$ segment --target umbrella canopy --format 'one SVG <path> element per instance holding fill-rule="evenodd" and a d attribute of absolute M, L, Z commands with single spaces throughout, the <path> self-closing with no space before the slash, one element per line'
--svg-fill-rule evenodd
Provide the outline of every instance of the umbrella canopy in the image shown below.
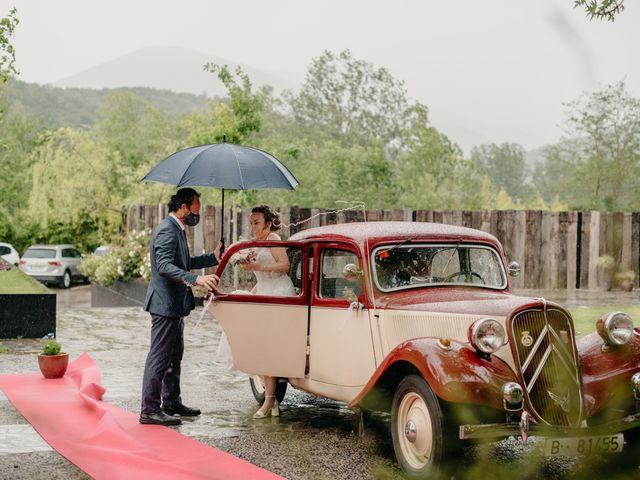
<path fill-rule="evenodd" d="M 295 177 L 280 161 L 270 154 L 256 148 L 223 142 L 216 144 L 196 146 L 181 150 L 169 156 L 145 175 L 144 180 L 172 184 L 180 187 L 191 186 L 206 186 L 219 188 L 244 190 L 251 189 L 294 189 L 299 183 Z"/>
<path fill-rule="evenodd" d="M 294 189 L 299 183 L 293 174 L 277 159 L 267 152 L 251 147 L 228 143 L 224 139 L 221 143 L 191 147 L 174 153 L 165 159 L 147 173 L 142 180 L 171 184 L 179 187 L 202 186 L 222 188 L 222 215 L 224 215 L 224 189 L 246 190 L 251 189 Z M 223 216 L 221 222 L 221 230 L 225 229 Z M 221 240 L 224 252 L 224 234 L 222 233 Z"/>

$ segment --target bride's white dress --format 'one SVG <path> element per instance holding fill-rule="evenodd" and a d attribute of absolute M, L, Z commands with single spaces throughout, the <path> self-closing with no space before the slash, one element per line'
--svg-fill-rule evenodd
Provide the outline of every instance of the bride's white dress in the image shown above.
<path fill-rule="evenodd" d="M 260 295 L 285 296 L 295 296 L 295 290 L 292 281 L 286 272 L 274 272 L 254 271 L 257 281 L 255 294 Z M 276 263 L 270 248 L 259 248 L 256 257 L 256 263 L 259 265 L 271 265 Z"/>
<path fill-rule="evenodd" d="M 287 273 L 283 272 L 275 272 L 253 271 L 257 281 L 254 294 L 259 295 L 282 296 L 296 296 L 295 289 L 291 280 Z M 230 348 L 226 334 L 222 332 L 216 357 L 219 362 L 231 369 L 235 369 Z M 258 265 L 271 265 L 277 263 L 269 248 L 259 248 L 255 260 Z M 250 293 L 244 291 L 241 293 Z"/>

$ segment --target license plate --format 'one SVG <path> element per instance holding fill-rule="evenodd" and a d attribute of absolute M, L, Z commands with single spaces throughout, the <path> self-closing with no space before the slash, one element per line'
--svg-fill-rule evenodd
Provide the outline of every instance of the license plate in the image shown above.
<path fill-rule="evenodd" d="M 544 456 L 573 455 L 583 455 L 599 453 L 616 453 L 621 452 L 623 448 L 624 438 L 623 434 L 621 433 L 615 435 L 601 436 L 578 437 L 560 438 L 549 438 L 545 439 Z"/>

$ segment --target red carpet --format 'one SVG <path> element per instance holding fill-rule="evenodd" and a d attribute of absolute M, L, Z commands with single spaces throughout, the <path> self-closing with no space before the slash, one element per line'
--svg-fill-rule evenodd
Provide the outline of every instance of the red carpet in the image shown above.
<path fill-rule="evenodd" d="M 86 352 L 70 365 L 64 379 L 46 380 L 39 374 L 0 375 L 0 387 L 12 403 L 40 434 L 50 446 L 89 475 L 97 479 L 173 479 L 243 479 L 270 480 L 282 478 L 236 457 L 200 443 L 173 430 L 162 426 L 138 424 L 138 415 L 100 401 L 105 390 L 100 384 L 100 371 Z"/>

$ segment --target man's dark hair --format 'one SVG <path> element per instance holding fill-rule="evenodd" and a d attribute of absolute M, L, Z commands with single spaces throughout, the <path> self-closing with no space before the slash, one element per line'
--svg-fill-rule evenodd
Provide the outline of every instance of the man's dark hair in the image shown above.
<path fill-rule="evenodd" d="M 182 204 L 186 204 L 187 207 L 190 207 L 196 197 L 199 198 L 200 194 L 192 188 L 182 188 L 177 191 L 176 194 L 172 195 L 169 204 L 168 202 L 169 212 L 175 212 L 180 208 Z"/>

